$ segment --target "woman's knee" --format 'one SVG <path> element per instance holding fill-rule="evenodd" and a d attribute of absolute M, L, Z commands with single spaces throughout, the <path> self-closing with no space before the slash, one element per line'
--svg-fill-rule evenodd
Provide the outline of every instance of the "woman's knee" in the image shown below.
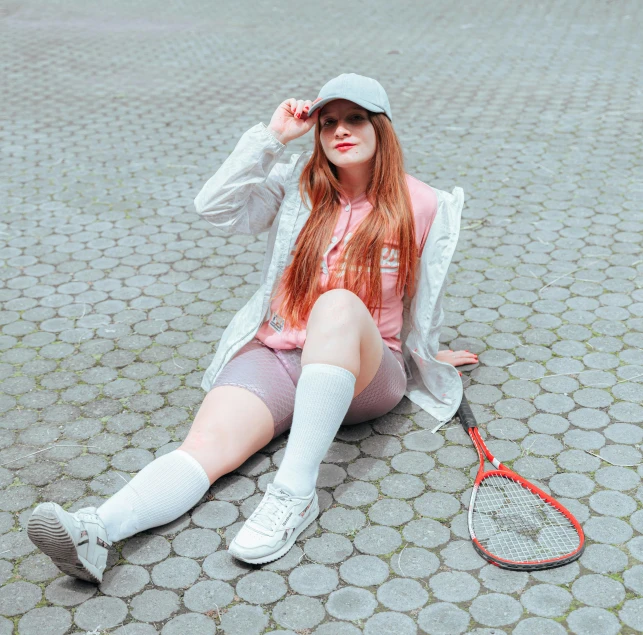
<path fill-rule="evenodd" d="M 214 387 L 206 396 L 181 447 L 199 460 L 212 480 L 237 468 L 257 451 L 270 442 L 274 433 L 274 422 L 272 414 L 263 400 L 245 388 L 228 385 Z"/>

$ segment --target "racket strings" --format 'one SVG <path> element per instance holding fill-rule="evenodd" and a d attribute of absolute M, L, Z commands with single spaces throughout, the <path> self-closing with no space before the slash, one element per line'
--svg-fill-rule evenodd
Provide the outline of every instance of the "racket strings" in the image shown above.
<path fill-rule="evenodd" d="M 516 562 L 535 562 L 563 557 L 575 551 L 580 546 L 580 536 L 568 517 L 551 504 L 518 482 L 506 476 L 493 475 L 483 478 L 477 491 L 472 512 L 472 528 L 476 538 L 486 551 L 503 559 Z"/>

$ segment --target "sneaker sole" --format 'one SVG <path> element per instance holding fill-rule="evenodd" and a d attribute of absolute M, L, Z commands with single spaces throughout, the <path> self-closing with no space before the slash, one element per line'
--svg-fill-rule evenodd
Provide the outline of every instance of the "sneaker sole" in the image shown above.
<path fill-rule="evenodd" d="M 44 503 L 36 507 L 28 522 L 27 531 L 29 539 L 44 553 L 49 556 L 57 567 L 65 574 L 91 582 L 101 584 L 102 578 L 96 568 L 78 554 L 77 550 L 72 537 L 64 526 L 51 503 Z"/>
<path fill-rule="evenodd" d="M 235 557 L 245 562 L 252 564 L 265 564 L 278 559 L 287 553 L 292 547 L 301 533 L 307 529 L 312 524 L 319 514 L 319 507 L 318 504 L 311 512 L 308 520 L 303 522 L 297 530 L 293 533 L 285 544 L 277 551 L 272 554 L 258 558 L 249 558 L 239 555 L 228 549 Z"/>

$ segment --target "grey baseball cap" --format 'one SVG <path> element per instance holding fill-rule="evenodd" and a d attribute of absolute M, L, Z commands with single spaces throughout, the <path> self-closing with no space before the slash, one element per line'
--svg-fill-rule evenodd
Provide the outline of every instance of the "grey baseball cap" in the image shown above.
<path fill-rule="evenodd" d="M 391 110 L 386 92 L 380 83 L 374 79 L 353 73 L 344 73 L 327 82 L 321 89 L 318 96 L 321 100 L 314 104 L 308 111 L 308 117 L 315 111 L 334 99 L 345 99 L 356 103 L 371 112 L 385 113 L 392 122 Z"/>

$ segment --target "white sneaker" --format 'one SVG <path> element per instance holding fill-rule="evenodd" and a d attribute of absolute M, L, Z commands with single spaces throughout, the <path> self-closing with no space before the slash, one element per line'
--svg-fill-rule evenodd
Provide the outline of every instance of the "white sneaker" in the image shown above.
<path fill-rule="evenodd" d="M 319 513 L 319 507 L 316 489 L 308 496 L 302 497 L 295 496 L 269 483 L 264 497 L 257 508 L 246 521 L 229 546 L 230 553 L 239 559 L 252 564 L 262 564 L 278 559 L 289 551 L 300 534 L 315 520 Z"/>
<path fill-rule="evenodd" d="M 74 513 L 69 513 L 53 501 L 37 505 L 28 521 L 27 530 L 29 539 L 48 556 L 61 571 L 69 575 L 91 582 L 101 583 L 107 560 L 108 548 L 110 544 L 104 524 L 96 512 L 96 507 L 83 508 Z"/>

